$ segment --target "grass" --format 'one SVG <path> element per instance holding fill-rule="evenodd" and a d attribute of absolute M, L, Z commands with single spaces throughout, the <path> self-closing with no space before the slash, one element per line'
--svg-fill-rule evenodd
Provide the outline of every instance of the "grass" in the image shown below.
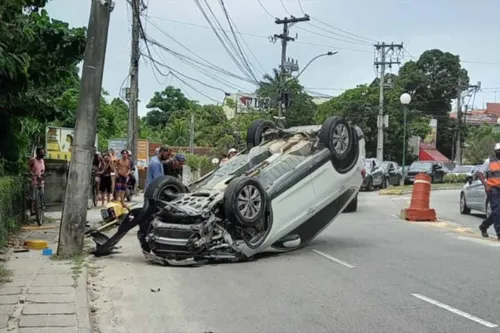
<path fill-rule="evenodd" d="M 11 282 L 12 271 L 11 271 L 7 269 L 2 265 L 0 265 L 0 284 L 3 283 L 7 282 Z"/>
<path fill-rule="evenodd" d="M 71 261 L 72 263 L 71 272 L 72 270 L 72 277 L 74 281 L 73 287 L 75 287 L 76 289 L 78 279 L 83 270 L 86 255 L 85 251 L 81 254 L 67 256 L 54 254 L 50 258 L 51 260 L 62 261 Z"/>
<path fill-rule="evenodd" d="M 389 188 L 380 190 L 379 193 L 381 195 L 399 195 L 411 193 L 412 189 L 413 189 L 413 185 L 405 185 L 403 186 L 397 186 L 395 187 L 393 186 Z M 439 183 L 437 184 L 432 184 L 432 188 L 433 190 L 438 189 L 457 189 L 462 188 L 464 184 L 460 183 Z"/>

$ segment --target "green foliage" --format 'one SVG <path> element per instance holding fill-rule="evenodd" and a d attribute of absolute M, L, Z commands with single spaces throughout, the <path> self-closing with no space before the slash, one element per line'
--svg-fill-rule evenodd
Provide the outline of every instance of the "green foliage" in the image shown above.
<path fill-rule="evenodd" d="M 465 159 L 467 163 L 472 164 L 482 164 L 486 158 L 487 158 L 492 154 L 494 145 L 500 141 L 500 132 L 495 131 L 493 126 L 485 124 L 479 127 L 473 127 L 469 129 L 468 133 L 468 137 L 465 145 L 464 154 Z"/>
<path fill-rule="evenodd" d="M 23 178 L 19 177 L 0 177 L 0 248 L 4 246 L 8 238 L 9 234 L 16 230 L 20 225 L 26 222 L 26 218 L 25 214 L 26 208 L 27 181 Z"/>
<path fill-rule="evenodd" d="M 84 28 L 70 28 L 67 23 L 50 18 L 44 8 L 46 1 L 40 0 L 7 0 L 0 3 L 0 83 L 0 116 L 2 120 L 0 127 L 0 155 L 10 161 L 16 161 L 26 149 L 27 140 L 31 146 L 39 143 L 40 134 L 33 134 L 33 129 L 26 129 L 27 122 L 38 122 L 42 124 L 52 121 L 59 116 L 56 100 L 67 88 L 78 84 L 78 78 L 76 65 L 82 60 L 86 41 Z"/>
<path fill-rule="evenodd" d="M 466 183 L 468 180 L 468 176 L 463 174 L 446 174 L 444 178 L 444 182 L 449 183 Z"/>
<path fill-rule="evenodd" d="M 186 163 L 190 168 L 192 172 L 199 171 L 209 168 L 213 168 L 213 166 L 208 156 L 186 153 Z"/>

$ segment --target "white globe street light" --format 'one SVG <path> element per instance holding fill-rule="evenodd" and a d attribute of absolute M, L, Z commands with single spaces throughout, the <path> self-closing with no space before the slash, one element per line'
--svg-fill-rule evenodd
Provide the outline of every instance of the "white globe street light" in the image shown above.
<path fill-rule="evenodd" d="M 400 97 L 400 101 L 403 106 L 404 117 L 403 138 L 403 147 L 402 166 L 402 170 L 403 176 L 405 179 L 406 175 L 405 172 L 405 168 L 406 160 L 405 162 L 406 154 L 406 146 L 407 138 L 406 140 L 407 113 L 408 105 L 411 101 L 411 95 L 407 93 L 403 93 Z"/>
<path fill-rule="evenodd" d="M 400 100 L 401 104 L 406 105 L 408 105 L 411 101 L 411 95 L 407 93 L 403 93 L 402 95 L 401 93 Z"/>

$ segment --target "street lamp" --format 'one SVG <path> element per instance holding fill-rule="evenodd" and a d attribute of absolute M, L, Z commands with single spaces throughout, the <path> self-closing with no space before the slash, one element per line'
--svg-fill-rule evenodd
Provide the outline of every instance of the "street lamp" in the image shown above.
<path fill-rule="evenodd" d="M 309 65 L 317 59 L 321 57 L 327 56 L 331 56 L 336 54 L 339 52 L 337 51 L 329 51 L 329 52 L 322 54 L 318 55 L 310 60 L 306 65 L 299 73 L 295 78 L 296 79 L 298 79 L 301 74 L 306 70 Z"/>
<path fill-rule="evenodd" d="M 402 165 L 402 169 L 403 177 L 405 177 L 405 168 L 406 160 L 405 162 L 406 154 L 406 149 L 407 137 L 406 139 L 407 113 L 408 105 L 411 101 L 411 95 L 407 93 L 403 93 L 400 97 L 400 101 L 403 106 L 404 117 L 403 136 L 403 148 Z"/>

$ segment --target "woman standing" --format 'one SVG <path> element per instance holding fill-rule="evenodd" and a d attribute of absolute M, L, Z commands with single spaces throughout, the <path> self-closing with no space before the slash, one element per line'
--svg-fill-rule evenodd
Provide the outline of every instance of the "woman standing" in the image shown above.
<path fill-rule="evenodd" d="M 100 184 L 100 181 L 99 172 L 102 166 L 103 160 L 101 155 L 98 151 L 94 156 L 92 167 L 92 175 L 95 186 L 91 188 L 94 190 L 94 194 L 93 198 L 97 198 Z"/>
<path fill-rule="evenodd" d="M 101 179 L 99 188 L 102 205 L 104 208 L 104 196 L 106 193 L 106 202 L 108 203 L 110 202 L 110 198 L 112 191 L 112 187 L 113 183 L 112 180 L 112 176 L 115 172 L 115 168 L 113 162 L 112 164 L 111 157 L 107 154 L 106 154 L 100 170 L 100 177 Z"/>

